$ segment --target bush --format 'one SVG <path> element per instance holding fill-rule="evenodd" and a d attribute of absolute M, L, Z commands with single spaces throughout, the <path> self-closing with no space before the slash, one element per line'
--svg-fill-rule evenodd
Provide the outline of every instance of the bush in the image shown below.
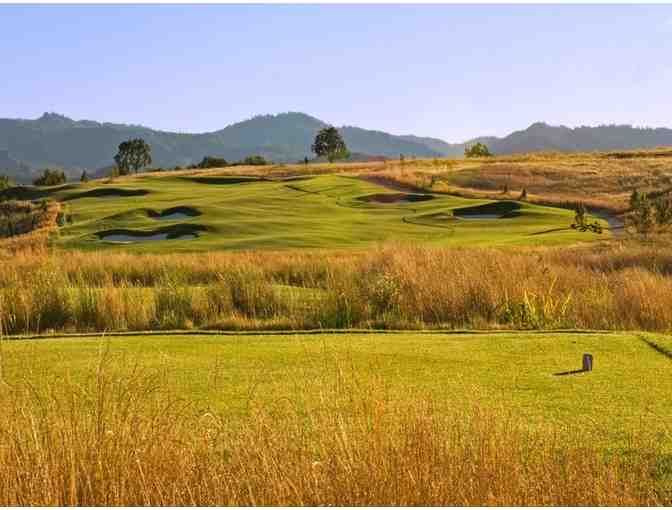
<path fill-rule="evenodd" d="M 240 161 L 242 165 L 246 165 L 261 166 L 269 164 L 269 163 L 263 156 L 257 155 L 247 156 L 244 160 Z"/>
<path fill-rule="evenodd" d="M 53 170 L 48 168 L 44 170 L 42 175 L 34 180 L 33 184 L 37 186 L 53 186 L 65 183 L 66 181 L 66 176 L 62 170 Z"/>
<path fill-rule="evenodd" d="M 478 142 L 470 146 L 465 147 L 464 155 L 468 158 L 479 157 L 491 157 L 492 155 L 489 150 L 487 146 L 482 143 Z"/>
<path fill-rule="evenodd" d="M 225 167 L 229 165 L 227 161 L 223 158 L 209 156 L 205 156 L 197 166 L 197 168 L 205 169 L 208 168 L 216 168 Z"/>

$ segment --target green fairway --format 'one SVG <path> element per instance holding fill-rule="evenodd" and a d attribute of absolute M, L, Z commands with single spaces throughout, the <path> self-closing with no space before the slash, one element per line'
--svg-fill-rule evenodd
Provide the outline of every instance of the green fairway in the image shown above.
<path fill-rule="evenodd" d="M 537 245 L 570 243 L 609 237 L 607 231 L 600 235 L 578 232 L 568 227 L 573 221 L 572 211 L 511 201 L 497 202 L 467 199 L 444 195 L 400 193 L 354 177 L 333 175 L 275 180 L 235 176 L 163 176 L 148 175 L 111 182 L 101 180 L 84 184 L 74 184 L 48 189 L 25 189 L 15 192 L 17 198 L 52 198 L 63 202 L 71 219 L 61 230 L 57 245 L 67 248 L 90 249 L 119 249 L 140 252 L 202 251 L 216 249 L 361 248 L 376 242 L 409 241 L 443 245 Z"/>
<path fill-rule="evenodd" d="M 662 335 L 622 333 L 398 333 L 345 333 L 337 334 L 230 334 L 173 334 L 4 341 L 2 348 L 4 381 L 10 385 L 25 377 L 42 389 L 65 376 L 75 379 L 94 373 L 101 352 L 107 349 L 121 371 L 129 371 L 136 365 L 160 372 L 170 388 L 182 397 L 197 402 L 202 409 L 211 408 L 232 417 L 243 414 L 252 401 L 266 405 L 286 399 L 299 408 L 318 404 L 325 389 L 349 381 L 360 389 L 373 385 L 384 388 L 390 398 L 402 401 L 417 393 L 432 395 L 445 409 L 474 405 L 503 407 L 533 424 L 552 423 L 587 428 L 600 434 L 605 443 L 622 446 L 628 433 L 639 430 L 660 432 L 660 446 L 670 447 L 666 421 L 672 413 L 672 359 L 648 345 L 646 339 L 663 349 L 672 349 L 672 340 Z M 592 372 L 570 373 L 580 368 L 583 353 L 593 353 L 596 366 Z"/>

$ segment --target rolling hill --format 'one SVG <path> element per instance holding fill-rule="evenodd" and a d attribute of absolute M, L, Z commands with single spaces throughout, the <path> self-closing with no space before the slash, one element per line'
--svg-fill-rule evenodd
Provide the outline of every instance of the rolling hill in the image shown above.
<path fill-rule="evenodd" d="M 152 146 L 154 165 L 164 167 L 185 166 L 199 161 L 206 155 L 222 157 L 234 161 L 256 153 L 276 162 L 294 162 L 311 155 L 310 146 L 318 130 L 327 126 L 326 122 L 302 113 L 291 112 L 274 115 L 263 115 L 233 124 L 214 132 L 198 134 L 164 132 L 137 125 L 102 123 L 88 120 L 76 121 L 56 113 L 46 113 L 36 120 L 0 119 L 0 173 L 9 175 L 19 182 L 29 182 L 37 170 L 46 167 L 64 168 L 71 178 L 77 177 L 83 169 L 94 171 L 109 166 L 120 142 L 133 137 L 142 137 Z M 351 152 L 361 159 L 373 156 L 395 158 L 400 154 L 425 158 L 440 157 L 462 157 L 465 145 L 479 141 L 486 143 L 495 154 L 503 154 L 552 150 L 564 152 L 657 147 L 672 144 L 672 129 L 635 128 L 630 126 L 567 127 L 536 123 L 524 130 L 517 131 L 503 138 L 481 137 L 462 143 L 448 143 L 440 139 L 414 136 L 398 136 L 384 132 L 349 126 L 339 128 Z"/>
<path fill-rule="evenodd" d="M 23 183 L 31 178 L 25 167 L 36 169 L 49 166 L 63 168 L 73 177 L 78 177 L 82 169 L 93 170 L 109 166 L 120 142 L 133 137 L 143 137 L 152 147 L 154 165 L 168 167 L 188 165 L 199 161 L 206 155 L 219 156 L 234 161 L 256 153 L 276 162 L 295 162 L 311 155 L 310 146 L 316 133 L 328 124 L 308 115 L 297 113 L 258 116 L 211 133 L 197 134 L 173 133 L 153 130 L 142 126 L 112 124 L 89 121 L 76 121 L 55 113 L 47 113 L 35 120 L 0 119 L 0 147 L 12 161 L 12 165 L 0 165 L 0 173 L 6 173 Z M 437 157 L 442 155 L 423 144 L 381 132 L 348 127 L 342 130 L 350 152 L 357 154 L 396 157 L 401 153 L 423 157 Z"/>

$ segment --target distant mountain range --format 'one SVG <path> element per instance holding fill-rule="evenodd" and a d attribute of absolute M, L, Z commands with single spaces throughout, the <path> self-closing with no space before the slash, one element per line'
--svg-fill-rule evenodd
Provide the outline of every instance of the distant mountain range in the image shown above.
<path fill-rule="evenodd" d="M 169 167 L 184 166 L 198 162 L 205 156 L 217 156 L 234 161 L 256 153 L 276 162 L 295 162 L 311 156 L 310 147 L 316 133 L 328 124 L 304 113 L 290 113 L 258 116 L 211 133 L 195 134 L 164 132 L 141 126 L 95 122 L 87 120 L 77 121 L 55 113 L 46 113 L 36 120 L 0 119 L 0 174 L 10 175 L 20 182 L 27 182 L 41 169 L 47 167 L 63 168 L 72 178 L 85 169 L 91 172 L 110 166 L 120 141 L 139 136 L 152 145 L 153 166 Z M 398 158 L 400 154 L 419 157 L 461 157 L 466 144 L 482 141 L 496 154 L 542 151 L 584 151 L 672 146 L 672 129 L 635 128 L 630 126 L 605 126 L 572 128 L 536 123 L 525 129 L 502 138 L 482 137 L 462 143 L 449 143 L 436 138 L 397 135 L 350 126 L 338 127 L 350 151 L 359 158 L 376 157 Z"/>

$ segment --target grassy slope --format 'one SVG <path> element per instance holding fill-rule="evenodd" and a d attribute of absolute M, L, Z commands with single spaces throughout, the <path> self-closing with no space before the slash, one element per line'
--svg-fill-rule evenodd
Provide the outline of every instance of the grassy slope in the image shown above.
<path fill-rule="evenodd" d="M 559 244 L 596 239 L 595 234 L 579 233 L 568 228 L 574 217 L 570 211 L 523 204 L 518 216 L 506 219 L 479 221 L 458 221 L 440 215 L 454 209 L 488 202 L 440 195 L 431 200 L 421 202 L 382 204 L 365 202 L 357 198 L 368 194 L 391 193 L 388 189 L 353 177 L 333 175 L 282 181 L 242 181 L 238 178 L 173 176 L 142 176 L 106 184 L 102 181 L 50 189 L 42 194 L 66 202 L 74 222 L 61 229 L 60 245 L 67 248 L 90 249 L 120 249 L 139 252 L 188 251 L 219 249 L 341 248 L 364 247 L 373 242 L 393 241 L 417 241 L 448 245 L 524 245 Z M 169 229 L 177 225 L 208 229 L 195 240 L 173 240 L 116 245 L 99 241 L 95 233 L 118 229 L 151 232 L 161 228 Z M 178 206 L 198 208 L 202 215 L 178 221 L 157 219 L 148 214 L 148 208 L 158 212 Z M 114 194 L 117 190 L 147 193 L 135 196 L 100 196 L 104 193 Z"/>
<path fill-rule="evenodd" d="M 444 406 L 478 405 L 507 407 L 534 423 L 553 422 L 588 427 L 610 444 L 623 446 L 626 432 L 635 430 L 666 431 L 666 417 L 671 414 L 672 360 L 648 346 L 637 333 L 480 333 L 458 334 L 412 333 L 366 334 L 352 332 L 343 334 L 251 335 L 165 335 L 73 338 L 3 342 L 4 380 L 9 383 L 25 376 L 44 388 L 53 378 L 78 377 L 94 371 L 100 353 L 106 346 L 123 371 L 135 365 L 161 370 L 178 394 L 233 416 L 245 410 L 250 398 L 270 404 L 287 397 L 299 408 L 319 404 L 320 389 L 349 378 L 353 374 L 365 384 L 375 380 L 388 390 L 390 398 L 404 400 L 416 391 L 429 392 Z M 558 377 L 554 374 L 579 368 L 584 351 L 595 355 L 595 371 Z M 672 342 L 659 334 L 645 337 L 672 349 Z M 670 448 L 669 438 L 661 438 L 661 443 Z"/>

